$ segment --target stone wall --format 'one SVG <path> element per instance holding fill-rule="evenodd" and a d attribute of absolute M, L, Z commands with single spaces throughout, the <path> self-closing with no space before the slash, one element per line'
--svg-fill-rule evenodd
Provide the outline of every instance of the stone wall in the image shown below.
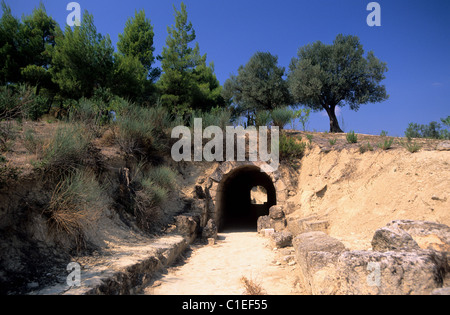
<path fill-rule="evenodd" d="M 375 232 L 373 240 L 373 250 L 361 251 L 350 251 L 338 240 L 329 236 L 325 233 L 318 231 L 303 233 L 297 236 L 293 241 L 301 280 L 305 287 L 308 294 L 319 295 L 411 295 L 442 294 L 447 291 L 450 285 L 449 244 L 449 226 L 431 222 L 403 220 L 393 222 Z M 422 242 L 425 237 L 428 241 Z"/>

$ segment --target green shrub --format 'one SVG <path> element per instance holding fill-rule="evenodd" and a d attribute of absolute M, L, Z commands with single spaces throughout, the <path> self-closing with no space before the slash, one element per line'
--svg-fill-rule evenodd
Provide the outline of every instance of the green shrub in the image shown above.
<path fill-rule="evenodd" d="M 144 158 L 148 155 L 150 155 L 159 148 L 155 138 L 155 129 L 153 123 L 153 117 L 148 109 L 133 105 L 130 105 L 120 113 L 117 119 L 118 133 L 116 139 L 122 151 L 127 154 L 136 156 L 139 158 Z"/>
<path fill-rule="evenodd" d="M 115 98 L 114 96 L 108 104 L 109 105 L 108 108 L 109 111 L 113 111 L 117 113 L 121 113 L 126 110 L 127 107 L 130 106 L 130 103 L 126 100 L 120 97 L 116 96 Z"/>
<path fill-rule="evenodd" d="M 20 85 L 16 86 L 0 86 L 0 119 L 27 119 L 36 120 L 44 114 L 48 112 L 49 103 L 49 99 L 41 96 L 36 96 L 33 88 L 31 88 L 25 85 Z"/>
<path fill-rule="evenodd" d="M 363 145 L 362 144 L 359 148 L 360 153 L 362 154 L 366 152 L 367 150 L 365 146 Z"/>
<path fill-rule="evenodd" d="M 351 132 L 347 133 L 346 138 L 348 143 L 356 143 L 358 142 L 358 138 L 354 131 L 349 131 Z"/>
<path fill-rule="evenodd" d="M 286 107 L 282 107 L 284 108 L 277 108 L 272 111 L 271 114 L 273 125 L 278 127 L 282 129 L 293 119 L 293 115 L 292 111 L 288 108 Z"/>
<path fill-rule="evenodd" d="M 117 116 L 116 126 L 119 128 L 115 139 L 124 153 L 135 156 L 138 160 L 155 158 L 160 154 L 169 149 L 171 127 L 181 122 L 178 120 L 173 120 L 171 115 L 164 106 L 159 105 L 155 107 L 147 108 L 141 107 L 130 103 L 122 104 Z"/>
<path fill-rule="evenodd" d="M 232 116 L 230 111 L 229 110 L 229 109 L 217 107 L 211 110 L 211 113 L 216 116 L 217 116 L 218 126 L 222 128 L 222 130 L 226 130 L 227 125 L 228 126 L 231 126 L 231 122 Z"/>
<path fill-rule="evenodd" d="M 415 153 L 419 151 L 420 151 L 421 147 L 422 148 L 420 144 L 419 145 L 416 141 L 412 141 L 412 139 L 408 139 L 405 143 L 405 141 L 401 141 L 400 144 L 411 153 Z"/>
<path fill-rule="evenodd" d="M 440 131 L 440 139 L 445 140 L 450 140 L 450 131 L 445 129 L 441 130 Z"/>
<path fill-rule="evenodd" d="M 368 151 L 373 151 L 374 149 L 372 145 L 368 142 L 367 145 L 361 145 L 359 148 L 360 153 L 362 154 Z"/>
<path fill-rule="evenodd" d="M 378 147 L 384 150 L 386 150 L 390 149 L 394 141 L 394 139 L 392 138 L 388 139 L 385 139 L 384 142 L 378 144 Z"/>
<path fill-rule="evenodd" d="M 23 142 L 24 146 L 29 153 L 34 154 L 38 154 L 42 153 L 43 145 L 43 141 L 40 139 L 36 137 L 35 132 L 33 129 L 26 129 L 24 132 L 23 138 Z"/>
<path fill-rule="evenodd" d="M 306 131 L 306 127 L 309 121 L 311 110 L 310 108 L 305 108 L 307 109 L 300 109 L 296 111 L 294 111 L 293 116 L 293 120 L 298 119 L 302 126 L 303 131 Z"/>
<path fill-rule="evenodd" d="M 54 135 L 44 147 L 42 156 L 41 165 L 46 172 L 59 174 L 63 172 L 73 171 L 84 164 L 85 160 L 89 158 L 89 152 L 91 136 L 78 125 L 66 124 L 57 129 Z"/>
<path fill-rule="evenodd" d="M 156 105 L 158 106 L 148 108 L 148 115 L 154 128 L 153 132 L 155 143 L 155 148 L 162 152 L 167 152 L 170 150 L 171 136 L 170 138 L 172 128 L 178 125 L 182 125 L 181 120 L 174 120 L 173 117 L 166 108 L 161 105 Z"/>
<path fill-rule="evenodd" d="M 106 104 L 110 103 L 116 96 L 113 94 L 110 88 L 99 87 L 95 89 L 92 98 L 92 100 L 97 103 Z M 102 105 L 104 106 L 102 107 L 106 109 L 106 105 Z"/>
<path fill-rule="evenodd" d="M 78 249 L 84 248 L 89 230 L 95 228 L 95 225 L 101 213 L 107 208 L 108 204 L 105 188 L 99 184 L 95 177 L 92 173 L 82 170 L 78 170 L 65 177 L 58 183 L 54 189 L 49 203 L 44 212 L 47 216 L 51 227 L 58 233 L 65 233 L 70 239 L 76 243 Z"/>
<path fill-rule="evenodd" d="M 33 100 L 25 109 L 25 118 L 36 121 L 37 120 L 49 112 L 50 102 L 51 101 L 47 98 L 42 96 L 35 96 Z"/>
<path fill-rule="evenodd" d="M 16 93 L 14 86 L 0 86 L 0 119 L 7 119 L 22 118 L 23 114 L 23 104 L 20 100 Z M 31 95 L 31 91 L 28 95 L 23 95 L 26 96 L 23 102 L 28 102 Z"/>
<path fill-rule="evenodd" d="M 329 139 L 329 142 L 331 146 L 334 146 L 336 144 L 337 140 L 336 138 L 332 139 Z"/>
<path fill-rule="evenodd" d="M 261 110 L 257 112 L 255 116 L 255 125 L 256 127 L 267 126 L 271 123 L 272 119 L 270 111 L 265 110 Z"/>
<path fill-rule="evenodd" d="M 156 183 L 149 178 L 144 178 L 141 182 L 142 187 L 143 187 L 142 191 L 145 195 L 145 199 L 148 200 L 148 204 L 150 207 L 157 207 L 161 205 L 165 202 L 167 201 L 168 197 L 169 190 L 156 184 Z M 141 199 L 143 199 L 142 196 Z"/>
<path fill-rule="evenodd" d="M 302 142 L 298 142 L 298 140 L 302 140 L 292 137 L 290 137 L 282 133 L 281 135 L 280 133 L 279 148 L 280 158 L 282 159 L 291 160 L 302 157 L 306 148 L 306 144 Z"/>
<path fill-rule="evenodd" d="M 133 210 L 138 224 L 144 230 L 149 231 L 156 225 L 161 217 L 161 206 L 168 200 L 169 192 L 173 189 L 176 182 L 176 175 L 169 167 L 159 167 L 153 168 L 147 171 L 143 171 L 144 165 L 140 164 L 137 168 L 132 182 L 132 186 L 135 192 L 133 200 L 134 206 Z"/>
<path fill-rule="evenodd" d="M 204 129 L 210 126 L 217 126 L 224 130 L 226 129 L 226 127 L 231 125 L 231 115 L 230 110 L 217 107 L 208 112 L 196 111 L 192 112 L 191 118 L 189 123 L 191 127 L 194 127 L 194 118 L 202 118 L 202 123 Z"/>
<path fill-rule="evenodd" d="M 441 139 L 450 139 L 450 132 L 446 129 L 442 129 L 442 125 L 434 121 L 426 125 L 418 124 L 414 123 L 410 123 L 406 131 L 405 130 L 405 135 L 408 139 L 417 138 Z M 444 126 L 447 120 L 443 119 Z"/>
<path fill-rule="evenodd" d="M 15 140 L 17 136 L 17 132 L 15 127 L 14 125 L 14 121 L 9 120 L 7 121 L 0 121 L 0 152 L 6 152 L 11 150 Z"/>
<path fill-rule="evenodd" d="M 150 178 L 152 182 L 159 186 L 169 190 L 172 189 L 176 181 L 176 175 L 173 170 L 167 167 L 157 167 L 150 170 L 149 170 L 148 174 L 148 178 Z"/>
<path fill-rule="evenodd" d="M 101 135 L 101 127 L 107 119 L 103 117 L 108 115 L 106 112 L 102 111 L 101 106 L 89 99 L 82 98 L 78 101 L 76 105 L 69 109 L 69 122 L 76 124 L 83 124 L 87 130 L 97 137 Z"/>
<path fill-rule="evenodd" d="M 173 117 L 165 107 L 159 104 L 157 106 L 148 108 L 147 110 L 149 111 L 149 115 L 153 120 L 152 122 L 154 126 L 156 132 L 160 133 L 167 134 L 169 129 L 174 126 L 173 125 Z"/>

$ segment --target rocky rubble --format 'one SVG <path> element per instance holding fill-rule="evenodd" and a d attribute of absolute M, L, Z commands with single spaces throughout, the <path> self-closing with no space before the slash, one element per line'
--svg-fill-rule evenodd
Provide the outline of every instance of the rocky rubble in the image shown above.
<path fill-rule="evenodd" d="M 212 239 L 216 240 L 217 238 L 218 229 L 214 221 L 215 220 L 210 219 L 205 226 L 202 231 L 202 239 L 205 240 Z"/>
<path fill-rule="evenodd" d="M 284 211 L 282 206 L 272 206 L 269 211 L 269 215 L 267 216 L 262 216 L 258 218 L 257 224 L 257 228 L 258 232 L 265 231 L 263 230 L 270 229 L 274 229 L 276 233 L 277 232 L 280 232 L 285 230 L 286 226 L 286 220 Z"/>
<path fill-rule="evenodd" d="M 175 218 L 176 232 L 178 233 L 187 239 L 189 243 L 192 243 L 197 237 L 199 226 L 199 220 L 200 220 L 198 216 L 191 214 L 183 214 L 185 215 L 180 215 L 176 217 Z"/>
<path fill-rule="evenodd" d="M 403 250 L 416 250 L 417 248 L 432 249 L 443 252 L 450 252 L 450 227 L 446 226 L 446 225 L 433 222 L 424 221 L 402 220 L 396 220 L 388 224 L 382 229 L 404 235 L 405 238 L 413 239 L 403 245 Z M 372 245 L 374 250 L 384 251 L 381 249 L 374 249 L 379 246 L 380 240 L 377 236 L 377 231 L 372 241 Z M 396 245 L 395 241 L 391 241 L 388 245 L 393 251 Z"/>
<path fill-rule="evenodd" d="M 274 248 L 284 248 L 292 245 L 292 239 L 293 237 L 291 233 L 287 231 L 282 231 L 284 232 L 276 232 L 271 234 L 270 239 L 271 246 Z"/>
<path fill-rule="evenodd" d="M 401 220 L 393 221 L 375 231 L 372 241 L 372 250 L 352 250 L 346 248 L 343 243 L 327 234 L 328 221 L 320 221 L 317 217 L 299 218 L 286 218 L 282 206 L 275 206 L 270 209 L 269 216 L 261 217 L 258 221 L 258 232 L 273 230 L 269 235 L 271 246 L 277 248 L 293 247 L 301 281 L 304 285 L 307 294 L 324 295 L 450 295 L 450 228 L 445 225 L 433 222 L 423 221 Z"/>
<path fill-rule="evenodd" d="M 301 278 L 305 284 L 307 293 L 322 295 L 408 295 L 441 294 L 448 293 L 448 289 L 442 288 L 450 285 L 448 277 L 450 270 L 448 255 L 448 227 L 437 223 L 418 221 L 395 221 L 376 231 L 372 242 L 374 250 L 366 251 L 348 251 L 340 241 L 329 236 L 322 232 L 309 232 L 301 234 L 295 238 L 293 242 Z M 421 242 L 425 237 L 428 242 Z"/>

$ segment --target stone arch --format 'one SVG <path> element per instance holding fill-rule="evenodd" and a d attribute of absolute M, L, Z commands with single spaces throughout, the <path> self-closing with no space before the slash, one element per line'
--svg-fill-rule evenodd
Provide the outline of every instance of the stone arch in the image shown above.
<path fill-rule="evenodd" d="M 269 206 L 284 204 L 287 197 L 287 189 L 278 170 L 274 172 L 267 172 L 263 171 L 263 162 L 225 162 L 221 164 L 209 178 L 206 184 L 207 207 L 205 207 L 204 222 L 210 219 L 214 220 L 220 229 L 231 222 L 235 214 L 237 220 L 248 221 L 249 224 L 254 224 L 255 231 L 257 217 L 261 215 L 267 215 Z M 248 201 L 250 204 L 250 192 L 251 188 L 260 185 L 267 189 L 268 197 L 268 201 L 266 206 L 250 206 L 246 210 L 251 211 L 245 214 L 239 212 L 239 202 L 246 202 L 246 195 L 248 191 Z"/>

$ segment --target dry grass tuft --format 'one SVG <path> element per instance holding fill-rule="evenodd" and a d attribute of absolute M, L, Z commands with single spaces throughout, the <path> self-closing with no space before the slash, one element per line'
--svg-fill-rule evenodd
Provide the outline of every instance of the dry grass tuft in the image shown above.
<path fill-rule="evenodd" d="M 243 276 L 242 276 L 240 280 L 243 285 L 245 290 L 244 295 L 249 295 L 253 296 L 260 295 L 265 295 L 267 294 L 263 288 L 262 287 L 260 283 L 252 279 L 248 279 L 247 277 Z"/>
<path fill-rule="evenodd" d="M 162 213 L 161 206 L 168 200 L 170 191 L 172 191 L 176 183 L 176 173 L 168 167 L 155 167 L 144 172 L 144 164 L 139 164 L 131 182 L 131 186 L 134 192 L 134 214 L 137 220 L 138 225 L 143 229 L 147 231 L 151 231 L 153 226 L 161 219 Z"/>
<path fill-rule="evenodd" d="M 48 217 L 50 226 L 56 233 L 63 233 L 76 243 L 78 249 L 84 248 L 87 236 L 90 229 L 94 228 L 95 223 L 97 222 L 102 212 L 107 206 L 106 194 L 104 188 L 97 181 L 95 177 L 92 173 L 84 171 L 77 171 L 62 180 L 56 185 L 49 203 L 44 212 Z"/>
<path fill-rule="evenodd" d="M 89 148 L 90 149 L 91 134 L 83 129 L 81 125 L 70 124 L 66 124 L 59 127 L 51 138 L 44 142 L 42 150 L 42 157 L 40 164 L 47 174 L 59 176 L 61 174 L 72 172 L 84 165 L 90 156 Z"/>

